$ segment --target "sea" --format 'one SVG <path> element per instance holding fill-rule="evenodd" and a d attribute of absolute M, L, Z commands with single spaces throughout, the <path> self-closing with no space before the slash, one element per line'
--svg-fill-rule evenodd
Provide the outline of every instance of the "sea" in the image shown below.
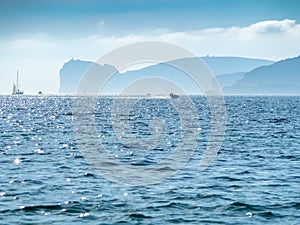
<path fill-rule="evenodd" d="M 203 96 L 190 96 L 191 103 L 187 105 L 181 97 L 176 99 L 150 98 L 137 99 L 127 98 L 121 99 L 123 106 L 128 104 L 126 116 L 114 112 L 114 107 L 117 97 L 102 96 L 95 100 L 85 99 L 94 104 L 94 111 L 74 110 L 76 96 L 0 96 L 0 224 L 133 224 L 244 224 L 300 224 L 300 96 L 224 96 L 226 113 L 223 117 L 226 126 L 218 152 L 213 157 L 207 168 L 201 170 L 199 166 L 211 141 L 213 116 L 207 99 Z M 176 151 L 182 151 L 188 155 L 185 163 L 179 167 L 173 166 L 171 160 L 164 164 L 169 157 L 176 159 Z M 189 128 L 185 128 L 179 108 L 188 113 L 192 105 L 196 111 L 190 114 L 194 121 Z M 93 134 L 79 127 L 75 120 L 85 122 L 85 127 L 92 126 Z M 198 132 L 196 139 L 184 132 L 190 129 Z M 152 168 L 156 168 L 155 173 L 146 173 Z M 83 133 L 91 137 L 81 139 Z M 102 145 L 102 152 L 97 152 Z M 148 138 L 154 135 L 154 139 Z"/>

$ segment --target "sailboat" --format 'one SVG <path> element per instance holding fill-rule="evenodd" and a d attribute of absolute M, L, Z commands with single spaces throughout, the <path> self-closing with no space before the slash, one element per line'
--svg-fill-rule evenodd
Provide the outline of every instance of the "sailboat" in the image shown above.
<path fill-rule="evenodd" d="M 17 74 L 16 85 L 14 82 L 13 86 L 13 90 L 12 94 L 15 95 L 20 95 L 24 94 L 24 91 L 20 90 L 19 87 L 19 83 L 18 72 L 17 70 Z"/>

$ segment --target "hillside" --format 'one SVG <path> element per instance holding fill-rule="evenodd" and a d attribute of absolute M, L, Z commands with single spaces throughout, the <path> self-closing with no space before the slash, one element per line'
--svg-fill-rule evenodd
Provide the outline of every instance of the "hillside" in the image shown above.
<path fill-rule="evenodd" d="M 208 65 L 210 69 L 217 77 L 220 82 L 222 88 L 232 85 L 238 80 L 242 78 L 244 72 L 246 72 L 263 65 L 269 65 L 274 62 L 260 59 L 254 59 L 235 57 L 202 57 L 201 59 Z M 185 89 L 193 93 L 197 92 L 197 87 L 193 86 L 192 80 L 186 79 L 188 77 L 182 73 L 182 72 L 164 64 L 156 64 L 139 70 L 129 71 L 121 76 L 115 76 L 111 81 L 107 90 L 111 92 L 117 92 L 129 83 L 139 78 L 153 76 L 161 76 L 173 80 L 181 85 L 185 86 Z M 59 71 L 60 79 L 60 84 L 59 93 L 64 94 L 74 94 L 80 81 L 88 67 L 94 63 L 92 62 L 84 61 L 71 59 L 71 60 L 64 64 L 62 69 Z M 101 69 L 106 68 L 99 65 L 99 74 L 101 74 Z M 188 63 L 188 59 L 182 59 Z"/>
<path fill-rule="evenodd" d="M 204 57 L 200 57 L 210 68 L 212 72 L 216 75 L 226 74 L 230 74 L 242 72 L 248 72 L 254 69 L 255 68 L 266 65 L 270 65 L 275 62 L 269 60 L 259 59 L 250 58 L 236 57 L 217 57 L 208 56 Z"/>
<path fill-rule="evenodd" d="M 240 79 L 233 85 L 224 89 L 225 94 L 300 94 L 300 56 L 297 57 L 283 60 L 282 60 L 275 63 L 271 65 L 259 67 L 251 71 L 244 74 L 244 78 Z"/>

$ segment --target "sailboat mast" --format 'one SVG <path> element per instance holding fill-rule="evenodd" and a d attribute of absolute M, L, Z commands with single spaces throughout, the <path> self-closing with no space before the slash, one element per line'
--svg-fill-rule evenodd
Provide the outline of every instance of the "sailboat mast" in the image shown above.
<path fill-rule="evenodd" d="M 17 91 L 19 88 L 19 82 L 18 73 L 18 69 L 17 71 L 17 78 L 16 83 Z"/>

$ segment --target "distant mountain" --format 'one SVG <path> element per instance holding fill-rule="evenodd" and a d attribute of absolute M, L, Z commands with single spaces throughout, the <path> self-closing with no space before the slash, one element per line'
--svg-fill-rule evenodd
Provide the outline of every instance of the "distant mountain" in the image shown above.
<path fill-rule="evenodd" d="M 244 73 L 260 66 L 273 64 L 273 62 L 268 60 L 233 57 L 207 57 L 209 56 L 201 58 L 215 75 L 218 75 L 217 78 L 220 82 L 222 88 L 224 87 L 233 85 L 236 81 L 242 78 Z M 162 76 L 179 84 L 185 86 L 185 89 L 191 93 L 197 92 L 198 90 L 192 80 L 188 80 L 186 75 L 181 71 L 162 63 L 150 66 L 139 70 L 129 71 L 121 75 L 118 73 L 111 79 L 106 90 L 110 93 L 116 92 L 131 82 L 139 78 L 154 76 Z M 81 79 L 86 71 L 94 62 L 91 62 L 72 59 L 63 65 L 63 67 L 60 71 L 60 87 L 59 92 L 65 94 L 74 94 Z M 98 74 L 101 74 L 101 70 L 106 69 L 110 65 L 100 66 L 97 68 Z M 180 59 L 188 63 L 190 59 Z"/>
<path fill-rule="evenodd" d="M 93 65 L 93 73 L 89 73 L 94 77 L 90 78 L 94 80 L 98 80 L 97 76 L 107 70 L 111 71 L 112 73 L 116 71 L 116 69 L 110 65 L 103 65 L 103 66 L 92 62 L 77 60 L 71 59 L 71 60 L 64 64 L 62 68 L 61 68 L 59 72 L 60 78 L 60 84 L 59 93 L 64 94 L 74 94 L 76 91 L 80 82 L 86 71 L 89 67 Z M 90 86 L 90 90 L 95 88 L 96 87 Z M 83 91 L 88 93 L 90 91 L 88 90 L 83 90 Z"/>
<path fill-rule="evenodd" d="M 300 94 L 300 56 L 297 57 L 279 61 L 271 65 L 258 67 L 249 72 L 245 73 L 243 78 L 239 80 L 233 85 L 229 87 L 225 87 L 223 91 L 226 94 Z"/>
<path fill-rule="evenodd" d="M 92 63 L 93 62 L 88 62 L 84 61 L 71 59 L 70 61 L 66 62 L 60 70 L 59 72 L 60 78 L 60 85 L 59 92 L 62 93 L 75 93 L 75 90 L 79 83 L 83 75 L 87 69 Z"/>
<path fill-rule="evenodd" d="M 248 58 L 238 57 L 215 57 L 208 56 L 200 58 L 208 65 L 212 72 L 216 75 L 226 74 L 230 74 L 242 72 L 248 72 L 254 69 L 255 68 L 266 65 L 270 65 L 274 63 L 273 61 L 261 59 Z"/>
<path fill-rule="evenodd" d="M 233 73 L 217 75 L 216 78 L 220 86 L 223 90 L 225 87 L 229 87 L 237 83 L 237 81 L 242 80 L 240 79 L 244 78 L 245 72 L 236 72 L 238 73 Z"/>

